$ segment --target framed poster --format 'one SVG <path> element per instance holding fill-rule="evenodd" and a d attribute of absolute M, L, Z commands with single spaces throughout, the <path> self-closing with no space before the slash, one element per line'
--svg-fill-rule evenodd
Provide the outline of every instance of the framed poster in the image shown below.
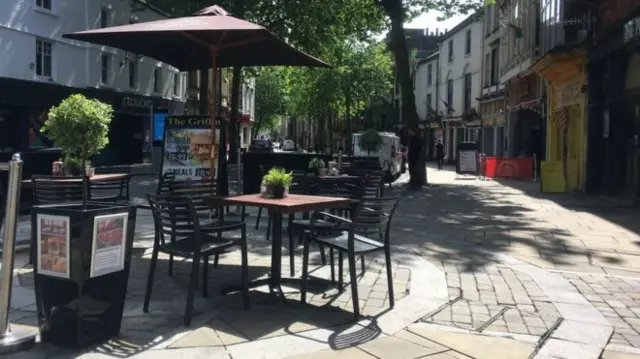
<path fill-rule="evenodd" d="M 58 216 L 38 214 L 37 219 L 36 245 L 37 249 L 36 253 L 37 257 L 37 273 L 39 274 L 63 278 L 70 278 L 70 267 L 69 263 L 70 253 L 70 218 L 65 216 Z"/>
<path fill-rule="evenodd" d="M 123 270 L 126 246 L 125 248 L 126 241 L 128 216 L 128 212 L 94 217 L 92 243 L 92 252 L 90 274 L 91 278 Z"/>
<path fill-rule="evenodd" d="M 217 128 L 215 140 L 211 135 L 211 119 L 207 116 L 167 116 L 165 123 L 165 132 L 163 146 L 162 175 L 169 172 L 175 174 L 177 180 L 197 180 L 211 177 L 215 179 L 215 173 L 210 174 L 210 168 L 217 168 L 217 164 L 219 136 L 219 132 Z"/>
<path fill-rule="evenodd" d="M 474 150 L 460 150 L 458 154 L 459 165 L 458 168 L 458 172 L 462 174 L 475 174 L 477 170 L 477 152 Z"/>

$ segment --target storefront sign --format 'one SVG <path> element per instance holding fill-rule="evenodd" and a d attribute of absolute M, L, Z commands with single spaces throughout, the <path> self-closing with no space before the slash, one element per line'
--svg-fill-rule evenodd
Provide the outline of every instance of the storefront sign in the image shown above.
<path fill-rule="evenodd" d="M 152 109 L 153 107 L 153 101 L 149 99 L 134 98 L 128 97 L 124 97 L 122 100 L 122 107 L 125 108 L 137 108 Z"/>
<path fill-rule="evenodd" d="M 218 128 L 214 140 L 211 135 L 211 119 L 207 116 L 170 116 L 166 118 L 165 125 L 162 168 L 162 173 L 175 173 L 177 180 L 215 178 L 215 173 L 211 174 L 209 169 L 216 168 L 217 163 L 219 136 Z"/>

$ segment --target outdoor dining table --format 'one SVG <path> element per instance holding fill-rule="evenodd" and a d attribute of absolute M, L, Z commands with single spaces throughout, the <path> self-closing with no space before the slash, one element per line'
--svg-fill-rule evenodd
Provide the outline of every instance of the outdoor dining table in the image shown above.
<path fill-rule="evenodd" d="M 288 213 L 305 212 L 317 210 L 336 208 L 356 205 L 358 201 L 348 198 L 289 194 L 289 195 L 282 199 L 275 199 L 265 198 L 258 194 L 243 195 L 223 198 L 221 204 L 228 205 L 240 205 L 265 208 L 268 210 L 273 219 L 272 230 L 272 248 L 270 276 L 266 278 L 252 281 L 249 285 L 250 288 L 256 288 L 264 285 L 268 285 L 271 293 L 275 292 L 284 298 L 282 289 L 283 279 L 281 273 L 282 239 L 282 222 L 283 214 Z M 227 294 L 241 290 L 241 285 L 235 285 L 223 289 L 222 293 Z M 212 202 L 220 204 L 221 199 L 219 198 L 212 198 Z"/>
<path fill-rule="evenodd" d="M 130 173 L 112 173 L 110 174 L 97 174 L 93 176 L 89 177 L 89 182 L 111 180 L 121 180 L 132 176 Z M 56 181 L 71 182 L 81 182 L 83 179 L 75 177 L 73 178 L 65 178 L 65 176 L 61 176 L 57 177 L 50 177 Z M 31 185 L 31 179 L 22 180 L 23 187 L 25 186 L 27 187 Z"/>

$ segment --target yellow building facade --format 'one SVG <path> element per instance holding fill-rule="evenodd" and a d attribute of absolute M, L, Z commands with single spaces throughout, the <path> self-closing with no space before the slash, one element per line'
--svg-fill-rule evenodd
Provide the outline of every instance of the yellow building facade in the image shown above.
<path fill-rule="evenodd" d="M 547 160 L 556 161 L 562 161 L 566 187 L 567 191 L 583 191 L 586 173 L 586 124 L 587 118 L 586 81 L 586 52 L 579 50 L 575 50 L 559 53 L 548 53 L 533 66 L 533 70 L 547 80 Z"/>

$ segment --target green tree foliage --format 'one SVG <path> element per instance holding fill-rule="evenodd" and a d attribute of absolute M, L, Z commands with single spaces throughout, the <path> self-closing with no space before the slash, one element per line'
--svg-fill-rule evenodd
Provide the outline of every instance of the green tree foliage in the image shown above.
<path fill-rule="evenodd" d="M 383 140 L 379 133 L 374 129 L 368 129 L 360 135 L 360 148 L 366 151 L 369 156 L 373 152 L 377 152 L 383 144 Z"/>
<path fill-rule="evenodd" d="M 280 124 L 280 119 L 285 113 L 285 91 L 282 70 L 275 68 L 264 68 L 256 73 L 255 82 L 255 122 L 252 129 L 254 136 L 260 132 L 269 131 L 277 128 Z"/>
<path fill-rule="evenodd" d="M 74 94 L 64 100 L 57 106 L 50 109 L 48 113 L 48 118 L 43 127 L 44 132 L 63 150 L 65 156 L 79 159 L 84 163 L 108 144 L 108 134 L 113 112 L 112 106 L 93 99 L 88 99 L 80 94 Z"/>

